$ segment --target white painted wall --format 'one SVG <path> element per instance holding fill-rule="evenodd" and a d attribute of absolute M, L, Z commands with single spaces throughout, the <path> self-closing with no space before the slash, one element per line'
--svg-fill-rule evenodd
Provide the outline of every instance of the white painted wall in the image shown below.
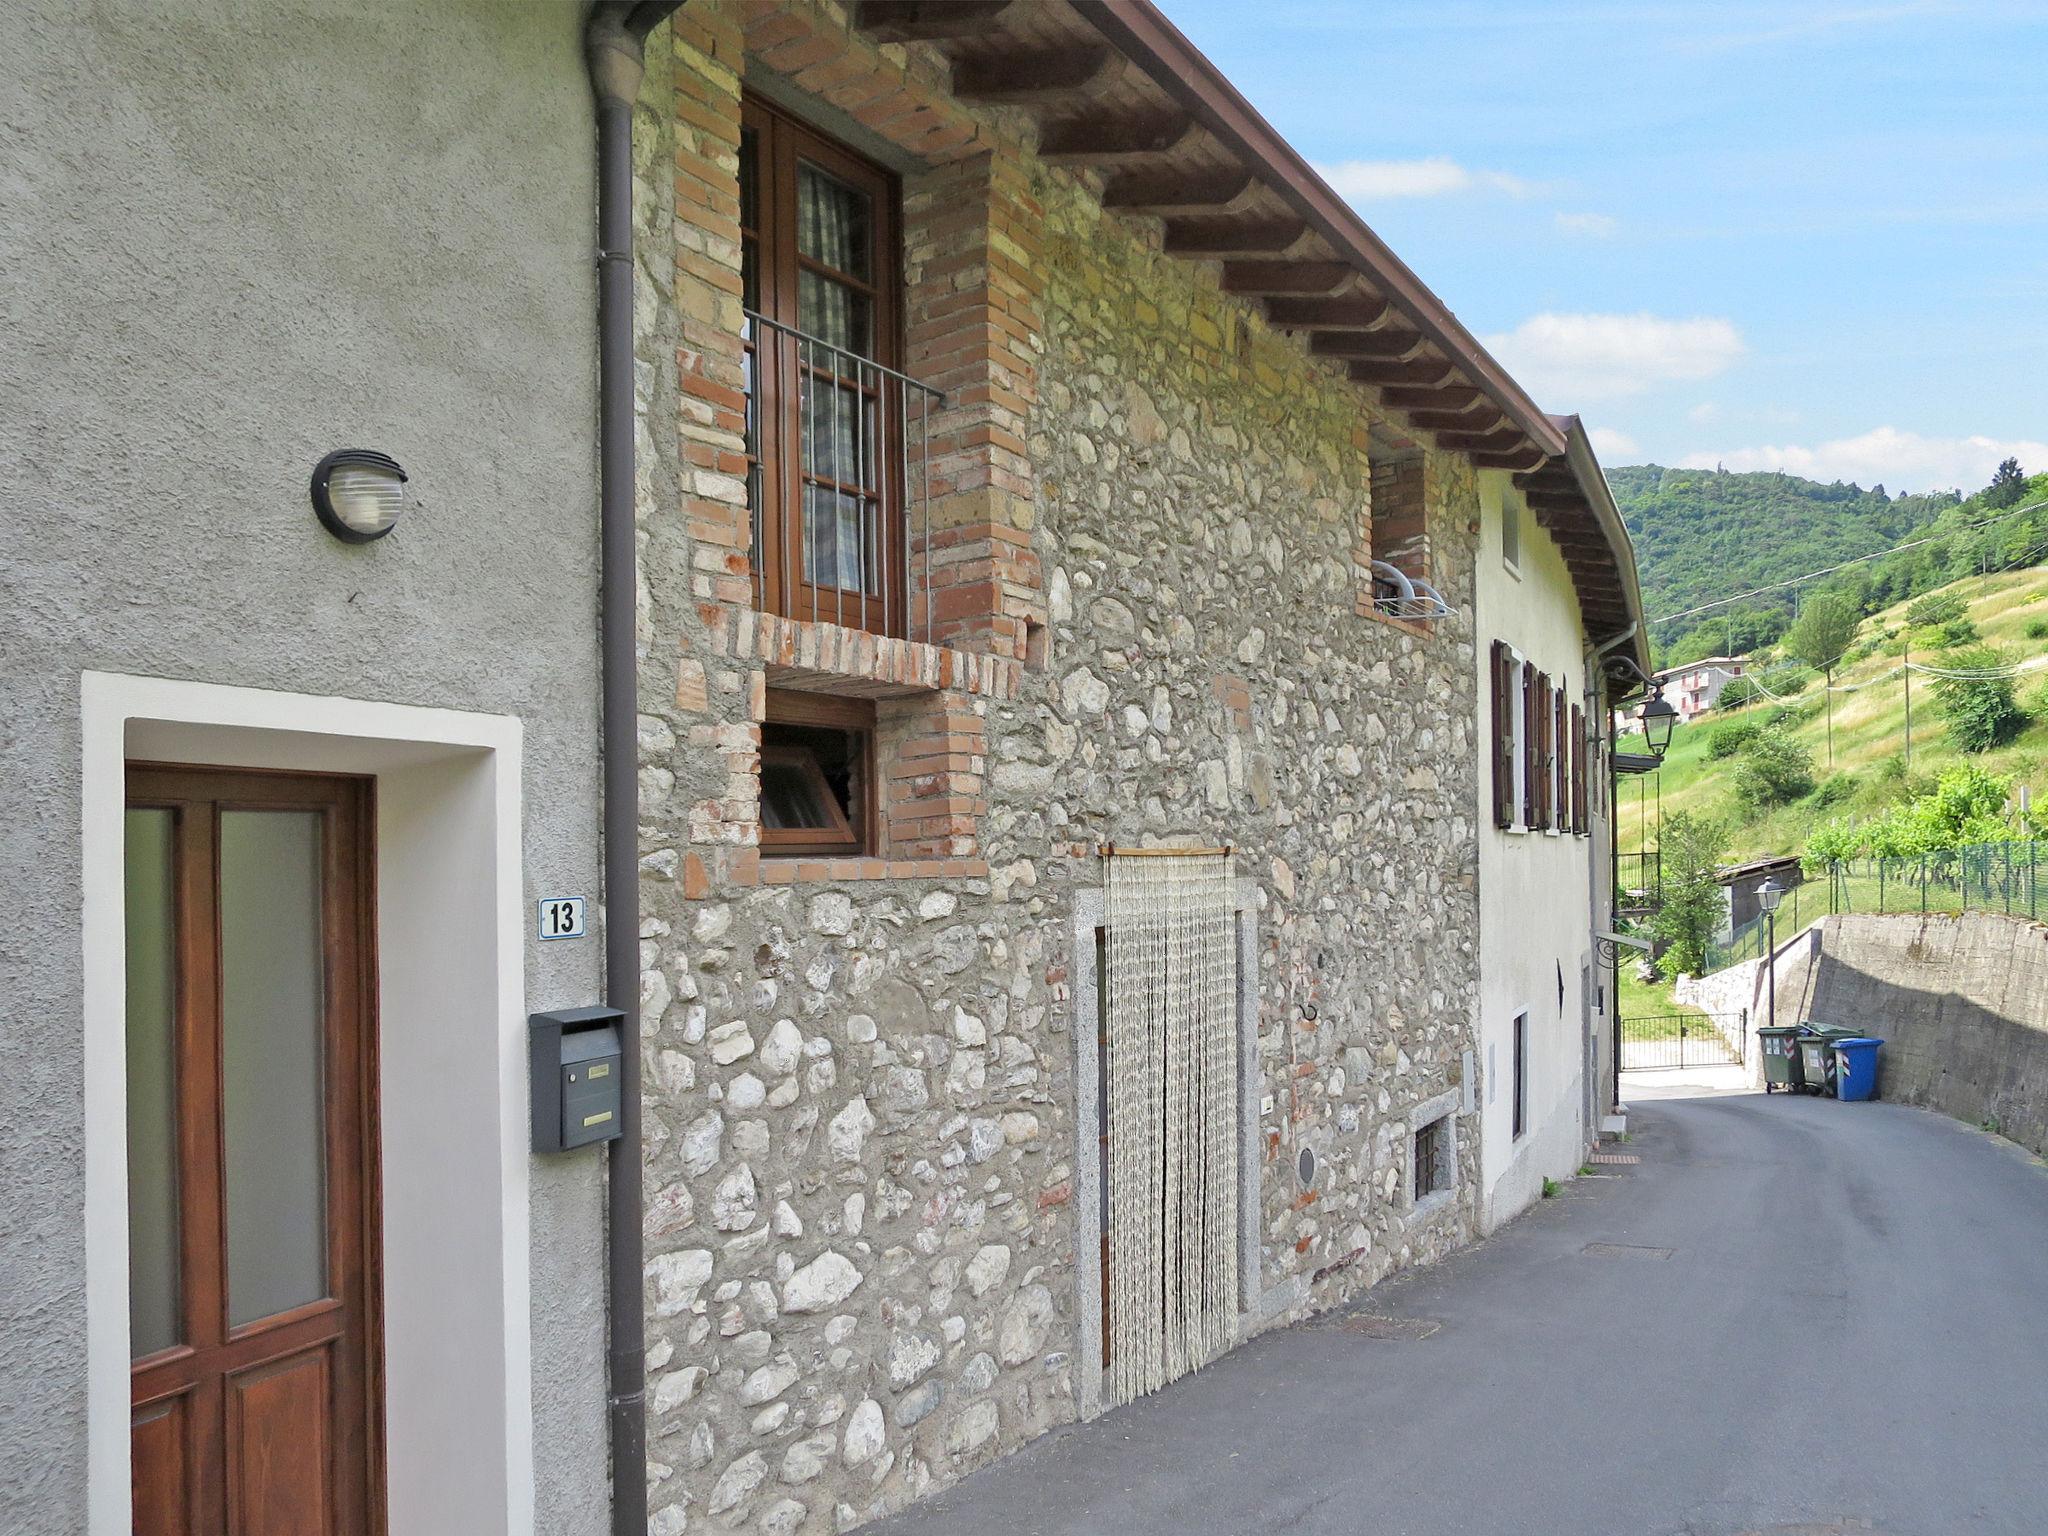
<path fill-rule="evenodd" d="M 1565 833 L 1504 831 L 1492 825 L 1490 762 L 1480 774 L 1480 1061 L 1482 1219 L 1489 1231 L 1541 1196 L 1544 1177 L 1562 1180 L 1576 1173 L 1594 1133 L 1587 1126 L 1591 879 L 1599 839 Z M 1481 475 L 1482 527 L 1477 549 L 1475 649 L 1481 714 L 1478 737 L 1483 758 L 1492 739 L 1491 698 L 1487 673 L 1493 640 L 1503 640 L 1570 691 L 1571 702 L 1584 707 L 1584 644 L 1578 602 L 1561 553 L 1530 515 L 1506 473 L 1488 471 Z M 1528 1013 L 1528 1121 L 1523 1137 L 1513 1137 L 1513 1019 Z M 1510 568 L 1503 559 L 1503 507 L 1512 507 L 1520 519 L 1520 565 Z"/>

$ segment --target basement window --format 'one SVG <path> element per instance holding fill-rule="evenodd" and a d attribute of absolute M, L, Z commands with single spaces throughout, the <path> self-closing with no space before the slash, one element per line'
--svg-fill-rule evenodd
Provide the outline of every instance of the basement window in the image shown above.
<path fill-rule="evenodd" d="M 1415 1196 L 1418 1203 L 1431 1195 L 1450 1190 L 1450 1168 L 1444 1119 L 1437 1119 L 1414 1132 L 1413 1149 L 1415 1177 Z"/>
<path fill-rule="evenodd" d="M 760 746 L 760 837 L 763 856 L 856 856 L 872 852 L 875 826 L 873 754 L 874 718 L 872 702 L 769 690 Z"/>
<path fill-rule="evenodd" d="M 1409 1114 L 1408 1164 L 1404 1181 L 1411 1221 L 1424 1220 L 1455 1201 L 1459 1178 L 1459 1155 L 1456 1118 L 1462 1095 L 1455 1087 L 1415 1107 Z"/>

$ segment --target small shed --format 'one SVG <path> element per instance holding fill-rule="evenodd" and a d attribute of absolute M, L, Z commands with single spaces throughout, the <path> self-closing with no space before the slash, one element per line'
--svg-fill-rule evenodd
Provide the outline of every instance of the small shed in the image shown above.
<path fill-rule="evenodd" d="M 1804 882 L 1799 856 L 1787 854 L 1767 857 L 1724 868 L 1719 872 L 1718 879 L 1727 891 L 1731 932 L 1740 932 L 1760 915 L 1762 909 L 1756 894 L 1757 888 L 1767 879 L 1773 879 L 1782 890 L 1788 891 Z"/>

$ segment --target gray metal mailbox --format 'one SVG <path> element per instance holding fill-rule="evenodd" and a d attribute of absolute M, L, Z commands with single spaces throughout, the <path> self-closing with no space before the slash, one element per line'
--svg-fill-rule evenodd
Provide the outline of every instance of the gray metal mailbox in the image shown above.
<path fill-rule="evenodd" d="M 537 1152 L 560 1152 L 613 1139 L 621 1135 L 621 1026 L 625 1014 L 610 1007 L 587 1007 L 531 1015 L 530 1026 L 533 1149 Z"/>

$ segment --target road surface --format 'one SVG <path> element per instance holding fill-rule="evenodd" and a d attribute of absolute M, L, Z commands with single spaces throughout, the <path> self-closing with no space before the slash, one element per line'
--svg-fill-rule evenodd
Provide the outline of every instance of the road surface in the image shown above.
<path fill-rule="evenodd" d="M 1330 1317 L 1261 1338 L 1157 1395 L 1082 1426 L 1069 1426 L 894 1519 L 864 1528 L 872 1536 L 1195 1536 L 1200 1533 L 1285 1533 L 1289 1536 L 1846 1536 L 2048 1532 L 2048 1170 L 2020 1148 L 1924 1110 L 1753 1094 L 1635 1101 L 1626 1151 L 1642 1162 L 1576 1181 L 1498 1234 L 1438 1267 L 1382 1285 L 1351 1312 L 1438 1323 L 1426 1339 L 1365 1337 Z"/>

